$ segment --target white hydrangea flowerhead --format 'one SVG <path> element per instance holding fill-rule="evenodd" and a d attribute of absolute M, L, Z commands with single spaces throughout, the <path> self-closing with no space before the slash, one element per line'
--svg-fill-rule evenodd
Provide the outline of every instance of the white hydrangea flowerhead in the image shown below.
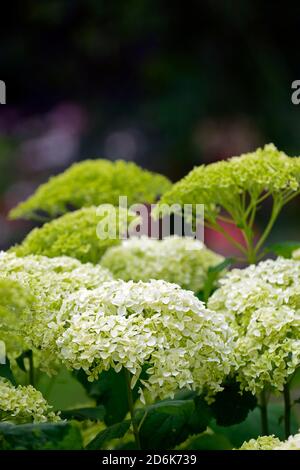
<path fill-rule="evenodd" d="M 281 445 L 281 441 L 273 435 L 269 436 L 261 436 L 256 439 L 252 439 L 243 443 L 243 445 L 237 450 L 275 450 L 276 446 L 280 446 Z"/>
<path fill-rule="evenodd" d="M 175 236 L 167 237 L 162 240 L 152 239 L 145 236 L 139 238 L 135 237 L 123 241 L 120 246 L 110 248 L 104 255 L 101 261 L 101 265 L 108 268 L 116 277 L 127 281 L 131 280 L 138 281 L 148 281 L 151 279 L 162 279 L 172 283 L 176 283 L 185 289 L 189 289 L 195 292 L 202 290 L 206 279 L 208 270 L 211 266 L 215 266 L 224 260 L 223 257 L 206 248 L 202 242 L 189 237 L 181 237 Z"/>
<path fill-rule="evenodd" d="M 289 436 L 289 438 L 285 441 L 279 445 L 274 448 L 274 450 L 300 450 L 300 433 L 297 434 L 293 436 Z"/>
<path fill-rule="evenodd" d="M 252 265 L 245 269 L 235 269 L 228 273 L 225 278 L 220 280 L 221 287 L 213 294 L 208 303 L 209 308 L 225 315 L 236 334 L 235 354 L 237 365 L 237 376 L 243 388 L 256 394 L 267 386 L 281 391 L 287 380 L 300 364 L 300 263 L 289 259 L 279 258 L 275 260 L 268 260 L 260 263 L 256 266 Z"/>
<path fill-rule="evenodd" d="M 54 345 L 54 336 L 57 313 L 66 295 L 83 287 L 93 289 L 100 286 L 105 281 L 112 279 L 112 275 L 104 268 L 87 263 L 83 264 L 72 258 L 65 257 L 51 258 L 35 255 L 23 257 L 18 257 L 13 253 L 0 252 L 0 276 L 5 279 L 15 281 L 28 290 L 34 299 L 29 308 L 25 308 L 19 318 L 19 329 L 28 341 L 28 345 L 45 351 L 48 349 L 50 355 Z M 44 366 L 46 366 L 46 359 L 44 358 Z"/>
<path fill-rule="evenodd" d="M 148 283 L 118 280 L 105 283 L 100 288 L 93 290 L 82 289 L 65 299 L 60 312 L 60 319 L 65 328 L 57 342 L 61 357 L 68 367 L 76 369 L 82 368 L 89 376 L 89 380 L 93 381 L 103 371 L 112 368 L 118 372 L 124 367 L 133 375 L 132 386 L 136 383 L 144 366 L 147 367 L 148 378 L 142 382 L 146 391 L 145 395 L 150 399 L 173 397 L 176 390 L 185 387 L 206 393 L 208 397 L 220 390 L 222 381 L 229 371 L 232 364 L 232 334 L 222 314 L 216 314 L 205 308 L 204 304 L 195 297 L 191 291 L 182 290 L 179 286 L 160 280 L 153 280 Z"/>
<path fill-rule="evenodd" d="M 52 411 L 52 407 L 45 400 L 40 392 L 30 385 L 28 386 L 20 386 L 14 387 L 11 383 L 0 377 L 0 421 L 16 421 L 17 423 L 30 422 L 34 422 L 59 421 L 60 417 Z"/>
<path fill-rule="evenodd" d="M 263 436 L 256 439 L 252 439 L 249 441 L 243 443 L 239 450 L 300 450 L 300 432 L 298 434 L 291 436 L 286 440 L 282 442 L 277 438 L 274 435 L 270 436 Z"/>

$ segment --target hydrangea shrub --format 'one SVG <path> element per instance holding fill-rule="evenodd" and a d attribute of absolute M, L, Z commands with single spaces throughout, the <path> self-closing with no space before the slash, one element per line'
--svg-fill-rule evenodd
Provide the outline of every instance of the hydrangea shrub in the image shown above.
<path fill-rule="evenodd" d="M 95 450 L 116 448 L 173 449 L 233 448 L 240 445 L 243 427 L 250 423 L 251 429 L 247 435 L 257 437 L 243 444 L 240 450 L 299 449 L 299 434 L 291 436 L 291 415 L 299 399 L 289 391 L 297 383 L 300 358 L 300 253 L 289 245 L 289 258 L 259 260 L 270 252 L 263 247 L 282 208 L 300 192 L 300 162 L 269 145 L 248 154 L 196 168 L 181 181 L 173 185 L 163 176 L 143 170 L 132 163 L 98 160 L 79 163 L 44 184 L 27 200 L 12 211 L 11 216 L 49 221 L 28 234 L 24 241 L 7 252 L 0 252 L 0 337 L 6 348 L 6 356 L 0 357 L 0 435 L 0 449 L 9 444 L 17 448 L 52 448 L 63 440 L 63 448 L 82 448 Z M 121 240 L 120 234 L 136 216 L 122 208 L 114 210 L 121 196 L 128 196 L 128 204 L 156 202 L 163 195 L 152 215 L 156 216 L 176 210 L 166 204 L 205 204 L 205 225 L 221 232 L 239 248 L 247 267 L 226 271 L 230 263 L 197 240 L 172 236 L 159 241 L 144 237 Z M 57 379 L 54 372 L 67 374 L 66 367 L 70 370 L 68 400 L 74 398 L 80 387 L 80 399 L 63 409 L 49 395 Z M 277 425 L 284 428 L 286 441 L 282 442 L 268 403 L 283 392 L 283 422 Z M 266 199 L 273 201 L 270 217 L 260 235 L 255 230 L 257 212 Z M 113 218 L 116 212 L 116 239 L 99 237 L 99 224 L 105 216 Z M 244 244 L 233 239 L 222 222 L 234 224 L 243 232 Z M 105 214 L 97 207 L 109 203 L 110 210 Z M 233 445 L 235 432 L 239 434 L 238 444 Z M 45 372 L 51 376 L 45 387 Z M 261 424 L 257 418 L 257 412 L 261 412 Z"/>

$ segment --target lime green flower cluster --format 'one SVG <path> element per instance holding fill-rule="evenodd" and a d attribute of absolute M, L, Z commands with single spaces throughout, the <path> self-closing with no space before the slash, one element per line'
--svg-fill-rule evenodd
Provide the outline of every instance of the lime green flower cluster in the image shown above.
<path fill-rule="evenodd" d="M 256 439 L 252 439 L 248 441 L 243 443 L 239 450 L 273 450 L 281 444 L 281 441 L 273 435 L 269 436 L 261 436 Z"/>
<path fill-rule="evenodd" d="M 112 279 L 111 273 L 103 267 L 90 264 L 82 264 L 75 259 L 66 257 L 50 258 L 34 255 L 23 257 L 18 257 L 12 253 L 0 252 L 0 274 L 2 278 L 17 282 L 31 293 L 33 300 L 28 308 L 24 308 L 18 318 L 19 330 L 30 346 L 45 351 L 45 356 L 41 365 L 44 369 L 47 367 L 46 350 L 51 358 L 54 352 L 53 347 L 54 343 L 53 332 L 47 325 L 51 322 L 55 322 L 56 316 L 66 295 L 83 287 L 93 289 L 100 286 L 106 281 Z"/>
<path fill-rule="evenodd" d="M 274 436 L 263 436 L 256 439 L 252 439 L 248 442 L 244 442 L 239 450 L 300 450 L 300 433 L 290 437 L 286 441 L 282 442 Z"/>
<path fill-rule="evenodd" d="M 91 290 L 83 289 L 67 297 L 61 308 L 58 321 L 62 326 L 57 342 L 60 356 L 68 367 L 76 369 L 84 369 L 92 382 L 103 371 L 112 368 L 119 372 L 123 367 L 133 375 L 132 386 L 135 384 L 141 373 L 143 366 L 147 365 L 148 378 L 142 381 L 145 388 L 145 397 L 141 390 L 141 398 L 152 400 L 159 398 L 173 397 L 177 389 L 186 388 L 205 393 L 208 398 L 221 389 L 222 381 L 229 371 L 232 364 L 232 333 L 223 316 L 206 309 L 203 303 L 189 291 L 182 290 L 179 286 L 160 280 L 153 280 L 148 283 L 118 280 L 105 283 L 99 289 Z"/>
<path fill-rule="evenodd" d="M 28 290 L 23 287 L 16 281 L 0 277 L 0 340 L 4 342 L 5 344 L 6 353 L 9 354 L 13 352 L 16 357 L 24 350 L 24 340 L 20 331 L 19 330 L 19 320 L 25 309 L 27 310 L 32 301 L 32 296 L 30 295 Z"/>
<path fill-rule="evenodd" d="M 300 248 L 298 249 L 296 249 L 292 254 L 292 259 L 299 261 L 300 261 Z"/>
<path fill-rule="evenodd" d="M 39 219 L 43 215 L 49 218 L 53 218 L 68 212 L 71 208 L 75 209 L 108 203 L 118 206 L 119 202 L 119 195 L 127 196 L 129 205 L 136 203 L 152 203 L 165 191 L 171 186 L 170 181 L 164 176 L 144 170 L 132 162 L 118 161 L 114 162 L 101 160 L 87 160 L 73 165 L 63 173 L 52 178 L 46 183 L 39 187 L 35 194 L 12 210 L 10 214 L 11 218 Z"/>
<path fill-rule="evenodd" d="M 96 264 L 108 248 L 120 243 L 119 234 L 126 234 L 127 226 L 135 217 L 125 209 L 117 209 L 107 206 L 107 208 L 99 213 L 96 207 L 83 208 L 65 215 L 45 224 L 40 228 L 36 228 L 31 231 L 20 245 L 13 247 L 10 251 L 14 252 L 19 256 L 26 256 L 32 254 L 41 255 L 50 257 L 69 256 L 77 259 L 84 263 L 90 262 Z M 116 227 L 116 233 L 114 237 L 101 238 L 98 234 L 98 227 L 101 221 L 107 223 L 107 228 L 111 221 Z"/>
<path fill-rule="evenodd" d="M 274 145 L 270 144 L 253 152 L 208 165 L 203 165 L 194 169 L 182 180 L 177 183 L 163 195 L 160 204 L 187 203 L 205 203 L 205 216 L 210 220 L 215 220 L 221 208 L 229 212 L 238 210 L 238 201 L 245 192 L 256 199 L 265 191 L 271 194 L 279 194 L 283 191 L 293 192 L 299 190 L 300 176 L 300 164 L 298 158 L 292 158 L 277 150 Z"/>
<path fill-rule="evenodd" d="M 256 266 L 252 265 L 245 269 L 235 269 L 230 272 L 220 281 L 221 287 L 213 294 L 208 303 L 208 308 L 225 315 L 230 325 L 235 331 L 235 353 L 237 365 L 237 376 L 243 388 L 256 394 L 268 386 L 281 391 L 289 378 L 300 364 L 300 294 L 299 290 L 300 278 L 300 263 L 289 259 L 279 258 L 275 260 L 268 260 L 260 263 Z"/>
<path fill-rule="evenodd" d="M 28 386 L 22 386 L 14 387 L 11 383 L 0 377 L 0 421 L 14 421 L 18 423 L 31 422 L 36 422 L 34 423 L 50 421 L 55 422 L 60 420 L 60 417 L 52 411 L 52 407 L 45 400 L 40 392 L 30 385 Z"/>
<path fill-rule="evenodd" d="M 101 265 L 108 268 L 116 278 L 122 279 L 126 281 L 130 280 L 139 281 L 148 281 L 151 279 L 162 279 L 179 285 L 183 288 L 198 292 L 203 289 L 207 274 L 209 268 L 218 264 L 225 258 L 206 248 L 202 242 L 187 237 L 183 238 L 174 236 L 159 240 L 151 239 L 147 237 L 135 238 L 124 240 L 120 246 L 109 248 L 101 260 Z"/>
<path fill-rule="evenodd" d="M 300 192 L 300 159 L 290 157 L 278 150 L 272 143 L 252 152 L 228 160 L 201 166 L 196 168 L 164 194 L 154 214 L 166 214 L 173 210 L 176 211 L 176 206 L 172 210 L 172 205 L 195 204 L 205 204 L 205 219 L 208 226 L 221 232 L 247 256 L 249 261 L 252 262 L 266 239 L 280 211 L 284 205 Z M 253 230 L 256 213 L 263 201 L 269 197 L 273 198 L 273 206 L 270 219 L 260 240 L 256 243 Z M 246 248 L 232 239 L 220 224 L 220 220 L 236 224 L 243 232 L 246 244 Z"/>

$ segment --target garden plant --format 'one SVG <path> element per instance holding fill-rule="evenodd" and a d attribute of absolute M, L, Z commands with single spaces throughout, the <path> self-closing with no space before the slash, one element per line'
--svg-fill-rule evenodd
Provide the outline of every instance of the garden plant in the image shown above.
<path fill-rule="evenodd" d="M 83 449 L 90 450 L 113 449 L 243 450 L 300 449 L 298 406 L 300 399 L 300 242 L 268 245 L 268 238 L 283 208 L 300 193 L 300 157 L 290 157 L 270 144 L 251 153 L 196 168 L 173 186 L 167 178 L 122 161 L 88 160 L 76 164 L 44 184 L 30 197 L 11 211 L 10 217 L 31 219 L 40 223 L 19 244 L 0 254 L 0 449 Z M 162 239 L 153 239 L 150 234 L 137 237 L 130 234 L 127 224 L 143 223 L 130 208 L 119 207 L 119 196 L 127 197 L 128 204 L 151 204 L 153 220 L 171 215 L 180 216 L 184 205 L 204 204 L 204 225 L 222 234 L 240 252 L 238 256 L 226 258 L 208 248 L 198 239 L 172 234 Z M 99 232 L 99 224 L 116 224 L 114 237 L 103 238 Z M 270 212 L 264 228 L 258 229 L 257 216 L 263 205 Z M 232 235 L 231 226 L 240 231 L 244 241 L 239 241 Z M 200 222 L 192 210 L 194 224 Z"/>

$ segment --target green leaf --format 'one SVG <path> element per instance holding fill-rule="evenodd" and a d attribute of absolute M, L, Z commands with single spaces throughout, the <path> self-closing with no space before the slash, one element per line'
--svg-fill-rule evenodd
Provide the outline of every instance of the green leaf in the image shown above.
<path fill-rule="evenodd" d="M 88 395 L 96 400 L 98 406 L 100 404 L 105 407 L 106 411 L 104 419 L 106 425 L 110 426 L 113 424 L 121 422 L 125 417 L 128 411 L 127 392 L 125 377 L 122 369 L 121 372 L 117 373 L 111 368 L 109 371 L 101 373 L 98 379 L 93 382 L 89 382 L 85 373 L 81 370 L 76 375 L 77 378 L 87 390 Z"/>
<path fill-rule="evenodd" d="M 6 356 L 5 364 L 0 364 L 0 377 L 6 378 L 8 380 L 15 386 L 17 385 L 16 381 L 10 367 L 10 362 L 8 358 Z"/>
<path fill-rule="evenodd" d="M 182 442 L 186 440 L 189 435 L 202 432 L 206 429 L 210 418 L 209 410 L 207 404 L 200 399 L 196 401 L 189 398 L 189 400 L 170 400 L 162 401 L 144 408 L 137 410 L 135 419 L 140 427 L 140 438 L 143 449 L 171 449 Z"/>
<path fill-rule="evenodd" d="M 216 394 L 215 400 L 211 405 L 211 409 L 218 425 L 227 426 L 239 423 L 245 420 L 250 410 L 253 410 L 257 404 L 257 399 L 251 392 L 243 392 L 241 395 L 239 384 L 234 381 L 231 381 L 224 385 L 224 390 Z"/>
<path fill-rule="evenodd" d="M 73 450 L 82 449 L 82 439 L 79 429 L 71 423 L 62 422 L 60 423 L 51 423 L 31 424 L 17 425 L 5 423 L 0 424 L 0 449 L 5 450 Z"/>
<path fill-rule="evenodd" d="M 212 414 L 210 407 L 204 399 L 197 395 L 194 399 L 194 410 L 189 420 L 188 425 L 190 432 L 196 434 L 204 431 L 211 420 Z"/>
<path fill-rule="evenodd" d="M 276 254 L 277 256 L 281 256 L 287 258 L 291 258 L 292 256 L 293 251 L 298 250 L 296 249 L 300 248 L 300 243 L 295 241 L 286 241 L 284 242 L 276 243 L 266 247 L 267 252 L 270 252 Z"/>
<path fill-rule="evenodd" d="M 227 427 L 219 426 L 213 422 L 209 425 L 215 432 L 225 435 L 235 448 L 239 448 L 244 442 L 262 435 L 261 426 L 260 410 L 258 407 L 249 413 L 247 419 L 242 423 Z M 269 435 L 273 434 L 283 441 L 285 439 L 282 421 L 283 411 L 283 406 L 279 404 L 269 404 L 268 409 Z M 299 426 L 297 417 L 293 411 L 291 417 L 291 434 L 297 433 Z"/>
<path fill-rule="evenodd" d="M 69 419 L 67 420 L 74 419 L 80 421 L 88 420 L 95 421 L 101 421 L 104 419 L 105 413 L 105 407 L 101 405 L 100 406 L 74 409 L 61 411 L 60 415 L 62 419 Z"/>
<path fill-rule="evenodd" d="M 222 262 L 218 264 L 215 266 L 210 267 L 208 270 L 206 279 L 201 296 L 203 301 L 206 302 L 214 290 L 215 288 L 216 282 L 221 273 L 232 265 L 234 261 L 234 258 L 227 258 Z"/>
<path fill-rule="evenodd" d="M 130 426 L 130 421 L 124 421 L 113 425 L 100 432 L 86 447 L 87 450 L 99 450 L 103 448 L 105 444 L 113 439 L 121 438 L 125 435 L 128 430 Z"/>
<path fill-rule="evenodd" d="M 75 373 L 76 377 L 85 388 L 89 396 L 96 400 L 97 405 L 105 405 L 106 413 L 104 419 L 106 425 L 110 426 L 113 424 L 123 421 L 129 411 L 127 397 L 127 389 L 124 369 L 117 373 L 111 368 L 109 371 L 101 373 L 98 379 L 93 382 L 89 382 L 85 373 L 81 370 Z M 132 392 L 134 402 L 138 397 L 138 390 L 140 386 L 140 381 L 138 381 Z M 146 372 L 142 372 L 141 378 L 145 377 Z"/>
<path fill-rule="evenodd" d="M 180 450 L 228 450 L 232 449 L 232 445 L 228 438 L 224 435 L 220 434 L 211 434 L 205 433 L 201 435 L 188 440 L 187 444 L 180 447 Z"/>
<path fill-rule="evenodd" d="M 95 407 L 95 400 L 89 397 L 85 389 L 75 377 L 65 367 L 61 367 L 57 372 L 57 374 L 50 377 L 44 373 L 40 372 L 37 376 L 37 388 L 47 399 L 52 406 L 57 410 L 63 410 L 76 409 L 79 405 L 82 407 Z"/>

